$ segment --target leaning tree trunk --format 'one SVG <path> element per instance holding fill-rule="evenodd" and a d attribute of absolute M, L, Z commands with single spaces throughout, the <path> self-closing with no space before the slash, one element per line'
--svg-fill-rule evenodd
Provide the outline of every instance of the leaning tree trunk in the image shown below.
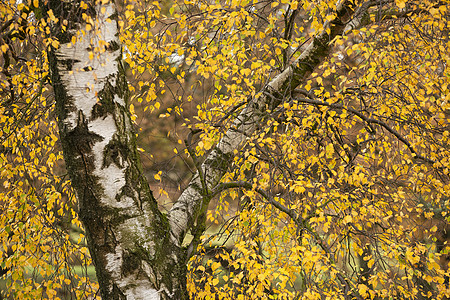
<path fill-rule="evenodd" d="M 77 2 L 50 1 L 49 6 L 60 20 L 68 20 L 68 30 L 56 34 L 61 43 L 59 50 L 48 53 L 56 102 L 60 134 L 66 164 L 79 204 L 79 215 L 84 225 L 90 251 L 95 267 L 103 299 L 182 299 L 187 298 L 184 253 L 171 238 L 168 220 L 159 210 L 143 174 L 127 105 L 127 84 L 121 62 L 121 53 L 117 33 L 116 13 L 113 3 L 100 4 L 84 0 L 92 5 L 82 11 Z M 85 36 L 76 36 L 76 44 L 70 42 L 78 29 L 88 29 Z M 80 17 L 84 13 L 88 13 L 92 19 L 89 27 Z"/>
<path fill-rule="evenodd" d="M 188 229 L 191 228 L 203 207 L 207 207 L 209 200 L 208 195 L 214 195 L 214 188 L 217 186 L 231 164 L 234 150 L 240 147 L 249 135 L 253 134 L 267 110 L 272 110 L 285 101 L 291 99 L 291 94 L 300 84 L 304 82 L 317 66 L 327 57 L 332 46 L 330 42 L 337 36 L 361 26 L 370 6 L 375 4 L 370 1 L 365 2 L 355 11 L 353 1 L 343 0 L 337 5 L 335 19 L 325 22 L 323 31 L 317 34 L 304 52 L 281 73 L 270 81 L 255 98 L 251 100 L 248 104 L 236 118 L 230 128 L 209 154 L 202 165 L 198 167 L 198 171 L 169 212 L 169 219 L 171 226 L 173 238 L 181 244 Z"/>

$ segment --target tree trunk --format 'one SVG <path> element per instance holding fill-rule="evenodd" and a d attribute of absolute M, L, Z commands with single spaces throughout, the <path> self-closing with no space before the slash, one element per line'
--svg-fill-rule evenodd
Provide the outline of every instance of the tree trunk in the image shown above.
<path fill-rule="evenodd" d="M 64 7 L 64 2 L 51 6 L 54 12 L 59 14 L 60 20 L 70 19 L 69 30 L 58 36 L 61 45 L 58 51 L 50 52 L 49 57 L 52 79 L 57 106 L 57 113 L 65 161 L 79 204 L 79 214 L 85 228 L 89 248 L 95 267 L 103 299 L 186 299 L 186 271 L 183 250 L 171 239 L 168 219 L 159 211 L 143 172 L 136 146 L 136 141 L 127 107 L 127 83 L 121 63 L 121 52 L 117 35 L 116 11 L 112 3 L 101 5 L 92 4 L 86 11 L 90 11 L 93 20 L 92 29 L 84 36 L 78 36 L 75 44 L 71 45 L 71 33 L 87 26 L 80 20 L 70 20 L 75 16 L 80 17 L 80 9 L 76 14 Z"/>

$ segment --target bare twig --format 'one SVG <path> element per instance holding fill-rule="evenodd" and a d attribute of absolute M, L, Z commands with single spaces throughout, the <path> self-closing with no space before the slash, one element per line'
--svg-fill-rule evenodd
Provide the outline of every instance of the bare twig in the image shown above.
<path fill-rule="evenodd" d="M 395 136 L 399 140 L 408 148 L 415 158 L 422 160 L 428 163 L 434 164 L 436 162 L 433 160 L 425 157 L 419 154 L 407 140 L 398 132 L 383 121 L 365 116 L 364 114 L 352 108 L 344 106 L 344 105 L 336 103 L 330 103 L 322 101 L 310 99 L 302 98 L 295 99 L 299 102 L 312 104 L 314 105 L 325 106 L 336 109 L 341 109 L 346 110 L 351 113 L 357 116 L 364 121 L 369 124 L 375 124 L 379 125 Z"/>

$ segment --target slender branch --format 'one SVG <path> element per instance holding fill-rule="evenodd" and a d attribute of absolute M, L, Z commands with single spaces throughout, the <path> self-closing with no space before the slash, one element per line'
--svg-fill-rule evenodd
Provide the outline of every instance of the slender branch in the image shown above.
<path fill-rule="evenodd" d="M 322 101 L 310 99 L 302 98 L 295 99 L 299 102 L 312 104 L 320 106 L 325 106 L 330 107 L 336 109 L 343 109 L 357 116 L 364 121 L 369 124 L 375 124 L 379 125 L 395 136 L 399 140 L 408 148 L 415 158 L 420 159 L 428 163 L 434 164 L 436 162 L 433 160 L 425 157 L 419 154 L 407 140 L 398 132 L 383 121 L 365 116 L 365 115 L 358 111 L 354 109 L 349 107 L 345 107 L 344 105 L 335 103 L 330 103 Z"/>
<path fill-rule="evenodd" d="M 334 260 L 331 256 L 331 250 L 325 242 L 308 224 L 304 224 L 304 226 L 314 237 L 314 238 L 319 245 L 328 255 L 332 265 L 336 265 L 335 261 Z M 345 290 L 347 294 L 349 293 L 353 294 L 356 298 L 362 300 L 363 298 L 359 294 L 357 290 L 352 291 L 349 284 L 349 280 L 345 278 L 344 277 L 341 273 L 337 272 L 336 275 L 341 283 L 341 284 L 345 286 Z"/>
<path fill-rule="evenodd" d="M 199 176 L 201 184 L 201 193 L 205 195 L 208 194 L 208 187 L 206 183 L 204 178 L 205 178 L 203 171 L 195 153 L 192 149 L 192 142 L 191 144 L 192 137 L 195 133 L 191 131 L 188 135 L 187 139 L 185 141 L 185 145 L 187 150 L 193 161 Z"/>
<path fill-rule="evenodd" d="M 298 14 L 298 10 L 292 10 L 289 8 L 286 13 L 285 16 L 285 22 L 284 39 L 286 40 L 290 40 L 292 36 L 293 31 L 293 27 L 296 15 Z M 283 68 L 284 66 L 285 68 L 289 61 L 290 57 L 289 51 L 290 47 L 286 47 L 283 51 Z M 291 12 L 290 16 L 289 17 L 289 12 Z"/>
<path fill-rule="evenodd" d="M 234 106 L 227 112 L 225 114 L 215 125 L 216 126 L 222 126 L 223 122 L 227 119 L 236 111 L 241 107 L 249 102 L 245 101 L 245 102 L 241 102 Z"/>
<path fill-rule="evenodd" d="M 238 188 L 242 188 L 255 190 L 258 193 L 264 198 L 272 205 L 289 216 L 296 225 L 307 229 L 314 237 L 321 248 L 327 253 L 331 256 L 331 251 L 329 248 L 319 235 L 293 210 L 286 207 L 277 201 L 269 194 L 262 189 L 257 187 L 254 187 L 251 183 L 243 181 L 232 182 L 222 183 L 215 188 L 212 192 L 213 196 L 218 194 L 227 189 Z M 355 291 L 351 291 L 351 289 L 348 281 L 343 275 L 338 272 L 336 275 L 341 283 L 346 287 L 347 292 L 351 292 L 358 300 L 363 298 Z M 332 264 L 335 265 L 334 260 L 330 257 Z"/>
<path fill-rule="evenodd" d="M 290 217 L 297 223 L 302 221 L 294 210 L 288 208 L 277 201 L 268 193 L 262 189 L 257 187 L 254 187 L 251 183 L 243 181 L 238 181 L 234 182 L 228 182 L 219 184 L 212 192 L 212 197 L 228 189 L 237 188 L 253 189 L 275 207 L 281 211 L 285 213 Z"/>

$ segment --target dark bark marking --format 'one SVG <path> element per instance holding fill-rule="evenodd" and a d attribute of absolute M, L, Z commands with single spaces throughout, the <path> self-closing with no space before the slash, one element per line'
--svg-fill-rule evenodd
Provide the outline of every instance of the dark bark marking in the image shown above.
<path fill-rule="evenodd" d="M 66 71 L 71 71 L 73 69 L 73 65 L 81 61 L 74 59 L 59 59 L 59 63 L 63 66 L 64 66 Z"/>
<path fill-rule="evenodd" d="M 114 115 L 115 106 L 114 97 L 117 93 L 116 92 L 117 89 L 109 83 L 115 78 L 116 74 L 108 77 L 104 79 L 105 83 L 103 89 L 98 92 L 98 101 L 93 107 L 91 112 L 91 116 L 92 120 L 103 117 L 107 116 L 109 114 Z"/>

